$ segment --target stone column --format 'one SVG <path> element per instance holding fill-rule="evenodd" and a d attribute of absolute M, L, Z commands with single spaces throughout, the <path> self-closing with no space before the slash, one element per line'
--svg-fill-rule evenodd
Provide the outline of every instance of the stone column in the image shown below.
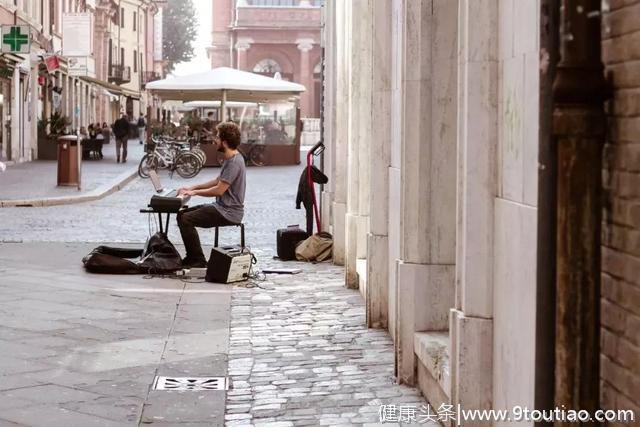
<path fill-rule="evenodd" d="M 101 21 L 100 34 L 98 41 L 101 46 L 100 54 L 96 59 L 96 68 L 97 78 L 108 83 L 109 71 L 109 41 L 111 34 L 109 30 L 109 9 L 98 9 Z M 99 116 L 101 122 L 107 121 L 109 104 L 109 97 L 104 95 L 101 89 L 99 99 L 100 99 Z"/>
<path fill-rule="evenodd" d="M 332 232 L 334 220 L 331 214 L 331 210 L 335 188 L 336 173 L 335 169 L 336 125 L 336 81 L 337 77 L 336 68 L 337 45 L 336 26 L 336 2 L 327 2 L 323 10 L 325 25 L 322 42 L 325 49 L 324 87 L 323 108 L 324 113 L 322 122 L 324 142 L 326 149 L 324 155 L 324 172 L 331 178 L 321 194 L 322 202 L 322 210 L 321 214 L 324 231 Z"/>
<path fill-rule="evenodd" d="M 310 63 L 310 55 L 309 53 L 313 47 L 314 43 L 312 39 L 300 39 L 296 41 L 300 54 L 300 83 L 306 87 L 306 91 L 301 96 L 301 117 L 309 117 L 311 113 L 311 101 L 314 87 L 313 82 L 313 72 Z"/>
<path fill-rule="evenodd" d="M 402 123 L 404 107 L 402 103 L 404 96 L 403 74 L 404 30 L 405 2 L 401 0 L 393 0 L 391 4 L 391 44 L 392 48 L 391 69 L 391 98 L 389 164 L 388 172 L 389 182 L 388 192 L 389 196 L 388 204 L 389 208 L 388 233 L 388 279 L 389 293 L 388 314 L 389 332 L 395 343 L 399 343 L 396 328 L 398 307 L 397 300 L 398 291 L 397 272 L 398 261 L 401 257 L 400 248 L 400 229 L 401 177 L 400 179 L 403 134 Z"/>
<path fill-rule="evenodd" d="M 253 41 L 254 40 L 241 38 L 237 41 L 235 47 L 237 54 L 237 59 L 238 69 L 246 71 L 252 71 L 246 68 L 248 67 L 247 60 L 247 53 Z"/>
<path fill-rule="evenodd" d="M 79 127 L 86 127 L 86 120 L 88 111 L 87 107 L 86 98 L 86 85 L 82 80 L 78 79 L 79 84 L 78 85 L 78 104 L 80 108 L 79 117 Z"/>
<path fill-rule="evenodd" d="M 362 98 L 360 89 L 362 88 L 362 78 L 361 73 L 365 72 L 362 61 L 362 46 L 365 42 L 363 38 L 361 29 L 365 24 L 361 19 L 363 4 L 366 0 L 351 0 L 352 9 L 347 18 L 350 22 L 351 29 L 348 44 L 348 52 L 350 68 L 347 82 L 349 120 L 347 120 L 348 133 L 347 142 L 347 192 L 345 244 L 346 251 L 345 258 L 345 285 L 350 288 L 358 289 L 357 261 L 358 239 L 360 172 L 359 163 L 360 145 L 361 141 L 360 124 L 363 116 L 361 106 Z"/>
<path fill-rule="evenodd" d="M 26 154 L 29 161 L 33 160 L 38 158 L 37 134 L 38 106 L 38 91 L 39 87 L 38 82 L 38 64 L 36 63 L 31 67 L 30 74 L 31 81 L 30 88 L 30 101 L 28 105 L 29 110 L 27 113 L 27 118 L 30 118 L 29 125 L 29 130 L 30 134 L 29 141 L 29 150 Z"/>
<path fill-rule="evenodd" d="M 78 129 L 78 124 L 77 117 L 75 113 L 77 102 L 77 91 L 76 82 L 75 78 L 70 76 L 69 79 L 70 92 L 69 95 L 69 105 L 70 117 L 72 124 L 72 129 Z"/>
<path fill-rule="evenodd" d="M 452 166 L 456 161 L 456 54 L 457 6 L 455 2 L 410 0 L 405 3 L 405 47 L 403 84 L 405 91 L 402 123 L 401 190 L 400 210 L 401 222 L 400 235 L 401 241 L 397 277 L 398 378 L 402 382 L 415 383 L 415 332 L 447 331 L 449 311 L 454 303 L 455 242 L 456 172 Z"/>
<path fill-rule="evenodd" d="M 375 137 L 370 140 L 371 159 L 370 160 L 371 170 L 369 182 L 370 202 L 369 222 L 370 226 L 367 241 L 367 326 L 386 329 L 388 325 L 389 283 L 389 241 L 388 236 L 389 208 L 389 169 L 392 139 L 391 134 L 392 75 L 392 3 L 388 1 L 374 1 L 372 3 L 372 29 L 373 51 L 371 68 L 372 72 L 372 123 L 375 128 Z"/>
<path fill-rule="evenodd" d="M 66 115 L 68 118 L 68 93 L 69 89 L 68 84 L 67 75 L 60 72 L 59 86 L 62 88 L 61 99 L 61 106 L 60 110 L 62 115 Z"/>
<path fill-rule="evenodd" d="M 348 125 L 350 113 L 348 106 L 349 100 L 350 56 L 351 10 L 351 0 L 336 3 L 336 63 L 336 90 L 335 113 L 336 119 L 335 146 L 332 156 L 335 160 L 335 173 L 334 177 L 335 193 L 332 207 L 334 244 L 333 249 L 333 262 L 339 265 L 344 265 L 346 256 L 346 242 L 345 235 L 346 229 L 347 187 L 347 156 L 350 134 Z"/>
<path fill-rule="evenodd" d="M 208 51 L 212 68 L 223 67 L 221 66 L 229 67 L 232 63 L 230 53 L 231 49 L 229 33 L 229 26 L 231 23 L 234 0 L 217 0 L 212 2 L 212 44 Z"/>
<path fill-rule="evenodd" d="M 455 308 L 450 311 L 451 402 L 455 404 L 461 403 L 465 408 L 488 409 L 492 406 L 493 351 L 493 246 L 494 200 L 496 193 L 495 160 L 496 156 L 498 91 L 498 2 L 479 2 L 472 0 L 459 0 L 458 61 L 458 189 Z"/>
<path fill-rule="evenodd" d="M 11 153 L 8 153 L 10 160 L 19 161 L 20 159 L 19 149 L 20 139 L 22 137 L 22 133 L 20 130 L 20 113 L 23 107 L 21 102 L 22 98 L 20 91 L 20 78 L 19 65 L 14 67 L 13 77 L 11 82 L 12 86 L 11 93 Z"/>

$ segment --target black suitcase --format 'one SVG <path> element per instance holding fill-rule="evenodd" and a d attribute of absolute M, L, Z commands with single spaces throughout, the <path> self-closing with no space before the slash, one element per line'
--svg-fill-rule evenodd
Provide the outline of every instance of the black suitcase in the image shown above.
<path fill-rule="evenodd" d="M 298 225 L 291 225 L 286 228 L 277 230 L 277 256 L 282 260 L 295 260 L 295 249 L 297 244 L 309 237 L 307 233 L 301 229 Z"/>

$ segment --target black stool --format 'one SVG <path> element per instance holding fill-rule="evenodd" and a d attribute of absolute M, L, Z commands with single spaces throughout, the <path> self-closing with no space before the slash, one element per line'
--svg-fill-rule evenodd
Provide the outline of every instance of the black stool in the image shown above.
<path fill-rule="evenodd" d="M 233 226 L 236 227 L 240 227 L 241 237 L 241 248 L 244 249 L 245 247 L 245 234 L 244 225 L 245 224 L 242 223 L 238 224 L 229 224 L 227 225 L 215 226 L 214 243 L 214 247 L 218 247 L 218 243 L 219 229 L 221 227 L 229 227 Z"/>

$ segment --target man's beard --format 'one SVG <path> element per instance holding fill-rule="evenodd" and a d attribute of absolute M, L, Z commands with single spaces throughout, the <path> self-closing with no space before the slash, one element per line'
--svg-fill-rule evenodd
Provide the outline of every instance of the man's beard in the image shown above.
<path fill-rule="evenodd" d="M 225 152 L 226 154 L 226 147 L 225 149 L 224 145 L 220 144 L 217 148 L 217 151 L 224 154 Z"/>

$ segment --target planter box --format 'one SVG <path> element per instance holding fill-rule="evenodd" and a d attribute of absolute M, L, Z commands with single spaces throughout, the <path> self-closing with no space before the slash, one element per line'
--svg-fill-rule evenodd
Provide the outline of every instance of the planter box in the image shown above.
<path fill-rule="evenodd" d="M 276 145 L 266 144 L 265 149 L 267 162 L 266 166 L 296 165 L 300 163 L 300 151 L 297 144 Z M 217 152 L 216 148 L 214 144 L 203 144 L 199 147 L 205 152 L 207 158 L 204 166 L 220 166 L 221 162 L 217 157 L 222 155 Z M 252 145 L 246 144 L 241 144 L 240 148 L 244 153 L 248 153 Z"/>
<path fill-rule="evenodd" d="M 38 160 L 57 160 L 57 154 L 58 146 L 56 139 L 46 135 L 39 132 L 37 141 L 38 145 Z"/>

